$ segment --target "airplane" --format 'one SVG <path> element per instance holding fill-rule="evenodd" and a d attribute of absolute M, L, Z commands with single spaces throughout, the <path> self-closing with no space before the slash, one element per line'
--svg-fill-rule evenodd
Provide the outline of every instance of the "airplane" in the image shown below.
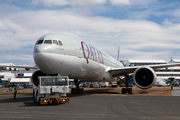
<path fill-rule="evenodd" d="M 113 82 L 121 80 L 121 76 L 125 76 L 125 82 L 126 88 L 122 88 L 122 94 L 128 93 L 132 95 L 132 88 L 128 88 L 129 75 L 133 73 L 133 79 L 136 86 L 142 89 L 146 89 L 151 87 L 155 84 L 157 77 L 154 69 L 173 67 L 174 66 L 180 66 L 180 63 L 163 64 L 143 66 L 124 67 L 122 63 L 119 60 L 119 46 L 117 52 L 116 59 L 95 47 L 74 34 L 66 33 L 51 33 L 43 36 L 39 38 L 35 44 L 33 53 L 34 61 L 37 67 L 13 66 L 13 67 L 29 69 L 39 69 L 32 74 L 31 80 L 36 87 L 39 83 L 38 78 L 40 76 L 57 76 L 59 75 L 64 76 L 68 76 L 70 79 L 74 79 L 75 84 L 76 88 L 72 89 L 70 93 L 83 93 L 83 90 L 78 88 L 80 83 L 78 80 L 88 82 Z"/>

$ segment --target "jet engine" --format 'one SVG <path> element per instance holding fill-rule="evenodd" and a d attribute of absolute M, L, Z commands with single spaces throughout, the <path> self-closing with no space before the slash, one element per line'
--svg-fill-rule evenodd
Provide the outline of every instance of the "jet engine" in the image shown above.
<path fill-rule="evenodd" d="M 46 74 L 40 70 L 38 70 L 34 72 L 31 78 L 31 82 L 37 87 L 38 87 L 39 83 L 38 77 L 41 76 L 46 76 Z"/>
<path fill-rule="evenodd" d="M 135 83 L 138 87 L 142 89 L 146 89 L 152 87 L 155 83 L 157 79 L 156 73 L 155 72 L 152 68 L 148 67 L 139 67 L 139 69 L 138 67 L 134 73 L 133 78 Z"/>

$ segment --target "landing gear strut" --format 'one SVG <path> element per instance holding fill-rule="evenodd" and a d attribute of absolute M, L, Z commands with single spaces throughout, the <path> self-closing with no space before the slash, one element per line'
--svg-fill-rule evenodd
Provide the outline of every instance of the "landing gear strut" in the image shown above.
<path fill-rule="evenodd" d="M 81 81 L 78 81 L 78 79 L 74 79 L 74 83 L 76 86 L 76 88 L 72 88 L 71 90 L 71 94 L 83 94 L 84 93 L 84 89 L 80 89 L 79 86 L 79 85 Z"/>
<path fill-rule="evenodd" d="M 125 75 L 125 87 L 127 88 L 122 88 L 122 94 L 126 94 L 127 93 L 132 94 L 132 88 L 128 88 L 129 82 L 129 75 Z"/>

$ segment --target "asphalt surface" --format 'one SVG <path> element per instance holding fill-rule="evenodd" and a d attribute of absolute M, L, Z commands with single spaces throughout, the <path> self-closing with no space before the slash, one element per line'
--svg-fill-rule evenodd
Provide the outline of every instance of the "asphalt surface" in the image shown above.
<path fill-rule="evenodd" d="M 172 94 L 172 96 L 180 96 L 180 87 L 173 87 Z"/>
<path fill-rule="evenodd" d="M 47 120 L 60 119 L 67 120 L 71 119 L 74 120 L 78 119 L 89 120 L 100 119 L 107 120 L 111 119 L 136 120 L 144 119 L 147 120 L 180 120 L 180 96 L 144 96 L 126 95 L 122 95 L 116 94 L 118 95 L 69 95 L 70 103 L 66 104 L 54 105 L 43 105 L 43 106 L 33 103 L 32 99 L 32 95 L 17 95 L 17 99 L 14 100 L 12 95 L 6 96 L 0 96 L 0 119 L 9 119 L 13 120 L 20 119 L 32 119 L 30 120 L 36 119 Z"/>

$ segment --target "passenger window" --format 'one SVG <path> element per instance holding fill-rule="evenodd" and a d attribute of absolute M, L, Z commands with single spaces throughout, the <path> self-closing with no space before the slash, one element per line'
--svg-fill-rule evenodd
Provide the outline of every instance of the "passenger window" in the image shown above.
<path fill-rule="evenodd" d="M 59 45 L 58 44 L 57 40 L 53 40 L 53 44 Z"/>
<path fill-rule="evenodd" d="M 40 41 L 37 41 L 36 45 L 44 43 L 43 42 L 43 40 L 38 40 Z"/>
<path fill-rule="evenodd" d="M 44 44 L 52 44 L 52 41 L 50 40 L 46 40 L 45 39 Z"/>
<path fill-rule="evenodd" d="M 59 45 L 62 46 L 63 45 L 61 41 L 58 41 Z"/>

